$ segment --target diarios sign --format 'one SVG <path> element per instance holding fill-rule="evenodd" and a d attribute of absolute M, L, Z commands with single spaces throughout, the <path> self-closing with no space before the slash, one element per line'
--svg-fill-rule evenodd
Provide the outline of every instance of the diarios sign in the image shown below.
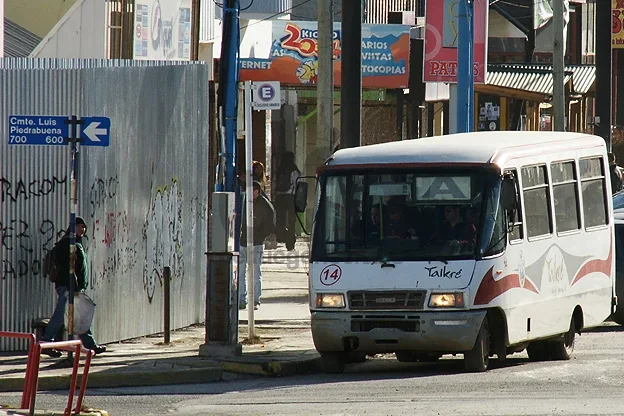
<path fill-rule="evenodd" d="M 272 41 L 269 57 L 240 58 L 240 80 L 263 81 L 274 80 L 287 85 L 316 85 L 318 74 L 318 32 L 316 22 L 272 21 Z M 409 36 L 409 26 L 399 25 L 362 25 L 362 87 L 367 88 L 408 88 Z M 335 24 L 333 34 L 334 84 L 339 87 L 341 76 L 341 33 L 340 24 Z"/>
<path fill-rule="evenodd" d="M 457 83 L 457 55 L 459 28 L 458 22 L 459 8 L 459 0 L 427 0 L 426 15 L 426 26 L 423 77 L 423 82 L 438 82 Z M 473 74 L 475 83 L 484 83 L 486 74 L 488 0 L 474 0 L 474 42 L 473 46 L 474 58 Z"/>

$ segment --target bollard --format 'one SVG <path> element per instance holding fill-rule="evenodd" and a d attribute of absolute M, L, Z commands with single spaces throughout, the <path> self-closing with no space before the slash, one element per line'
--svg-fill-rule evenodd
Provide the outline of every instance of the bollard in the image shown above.
<path fill-rule="evenodd" d="M 169 345 L 170 341 L 170 283 L 171 271 L 169 266 L 165 266 L 163 270 L 164 290 L 164 343 Z"/>

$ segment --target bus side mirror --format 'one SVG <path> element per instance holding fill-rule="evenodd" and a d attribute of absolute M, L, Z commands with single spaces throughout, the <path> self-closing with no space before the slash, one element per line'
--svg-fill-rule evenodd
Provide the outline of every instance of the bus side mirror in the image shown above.
<path fill-rule="evenodd" d="M 294 199 L 295 209 L 296 213 L 301 213 L 305 212 L 307 206 L 308 190 L 308 183 L 304 181 L 300 181 L 298 180 L 296 184 Z"/>

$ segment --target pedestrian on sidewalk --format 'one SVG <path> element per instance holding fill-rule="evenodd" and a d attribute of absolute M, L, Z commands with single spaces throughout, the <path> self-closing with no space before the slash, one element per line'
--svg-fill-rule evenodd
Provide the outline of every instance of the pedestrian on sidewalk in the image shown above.
<path fill-rule="evenodd" d="M 608 153 L 609 167 L 611 183 L 612 191 L 612 195 L 623 189 L 623 178 L 624 174 L 623 174 L 621 169 L 616 162 L 616 158 L 614 153 Z"/>
<path fill-rule="evenodd" d="M 82 238 L 85 234 L 87 229 L 84 219 L 80 217 L 76 217 L 75 241 L 76 245 L 75 272 L 74 276 L 70 275 L 70 266 L 69 262 L 70 250 L 70 233 L 68 229 L 61 239 L 54 246 L 52 254 L 59 268 L 59 272 L 55 282 L 55 289 L 58 296 L 56 307 L 43 335 L 41 340 L 48 342 L 54 341 L 55 337 L 64 324 L 64 318 L 69 287 L 70 278 L 74 280 L 75 294 L 84 291 L 87 287 L 87 261 L 85 251 L 82 242 Z M 94 351 L 96 355 L 106 352 L 106 347 L 96 343 L 89 328 L 87 332 L 79 336 L 84 347 Z M 54 357 L 60 357 L 62 352 L 52 349 L 46 349 L 41 352 L 47 355 Z"/>
<path fill-rule="evenodd" d="M 239 253 L 239 286 L 238 290 L 239 296 L 239 309 L 245 309 L 247 305 L 247 288 L 246 283 L 247 261 L 248 254 L 252 256 L 252 264 L 254 276 L 254 309 L 257 309 L 261 302 L 261 291 L 262 277 L 261 266 L 264 248 L 264 241 L 270 234 L 274 232 L 276 223 L 276 216 L 274 207 L 267 197 L 262 192 L 262 186 L 260 182 L 254 180 L 253 185 L 253 244 L 252 253 L 248 253 L 247 246 L 247 234 L 246 215 L 243 211 Z"/>
<path fill-rule="evenodd" d="M 276 232 L 278 241 L 284 242 L 288 251 L 294 250 L 296 238 L 295 233 L 296 214 L 295 209 L 295 193 L 297 180 L 302 175 L 295 162 L 295 156 L 293 152 L 287 151 L 282 155 L 281 162 L 277 171 L 275 197 L 275 203 L 278 222 L 276 228 Z"/>

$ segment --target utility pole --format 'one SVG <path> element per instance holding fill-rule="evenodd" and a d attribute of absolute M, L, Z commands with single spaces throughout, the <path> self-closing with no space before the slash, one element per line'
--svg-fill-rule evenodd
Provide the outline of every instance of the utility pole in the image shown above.
<path fill-rule="evenodd" d="M 606 143 L 607 149 L 611 150 L 611 132 L 612 116 L 611 112 L 612 100 L 612 46 L 611 41 L 612 31 L 610 30 L 612 22 L 612 0 L 598 0 L 595 2 L 596 18 L 596 31 L 595 29 L 596 43 L 595 49 L 596 55 L 596 89 L 595 110 L 596 108 L 594 134 L 602 136 Z"/>
<path fill-rule="evenodd" d="M 555 0 L 551 2 L 553 10 L 553 31 L 554 35 L 553 42 L 553 52 L 552 56 L 553 64 L 553 98 L 552 102 L 554 113 L 554 131 L 565 131 L 565 114 L 566 102 L 564 90 L 564 23 L 563 14 L 564 16 L 563 0 Z"/>
<path fill-rule="evenodd" d="M 341 59 L 342 64 L 341 69 L 341 147 L 345 148 L 354 147 L 359 147 L 361 143 L 362 65 L 361 61 L 362 53 L 362 34 L 363 0 L 342 0 L 342 23 L 341 28 L 342 36 Z"/>
<path fill-rule="evenodd" d="M 317 143 L 327 143 L 327 156 L 333 153 L 333 149 L 335 145 L 333 135 L 333 87 L 334 83 L 333 68 L 333 0 L 318 0 L 318 67 L 317 100 Z"/>
<path fill-rule="evenodd" d="M 239 25 L 239 11 L 240 7 L 239 0 L 225 0 L 223 10 L 222 48 L 221 52 L 219 78 L 218 107 L 222 129 L 224 148 L 220 149 L 219 177 L 217 180 L 216 191 L 234 192 L 237 186 L 236 155 L 238 95 L 238 63 L 240 30 Z"/>
<path fill-rule="evenodd" d="M 200 23 L 201 21 L 200 16 L 201 12 L 200 10 L 201 4 L 200 0 L 192 0 L 192 6 L 191 29 L 191 46 L 190 61 L 199 61 L 199 53 L 200 31 Z"/>
<path fill-rule="evenodd" d="M 474 66 L 474 0 L 459 0 L 459 9 L 458 22 L 459 30 L 457 54 L 458 59 L 457 82 L 457 133 L 473 131 L 474 121 L 474 74 L 473 70 Z"/>

